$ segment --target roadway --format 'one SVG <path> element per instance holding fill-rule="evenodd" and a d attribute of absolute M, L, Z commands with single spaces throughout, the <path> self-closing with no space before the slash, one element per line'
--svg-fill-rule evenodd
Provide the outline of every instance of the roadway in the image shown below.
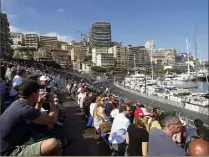
<path fill-rule="evenodd" d="M 146 104 L 150 104 L 151 107 L 157 107 L 164 111 L 175 111 L 179 113 L 182 109 L 172 105 L 155 101 L 153 103 L 153 100 L 149 99 L 149 96 L 147 96 L 147 98 L 131 93 L 130 93 L 119 88 L 115 86 L 113 82 L 112 82 L 110 83 L 109 84 L 110 90 L 117 91 L 119 94 L 120 92 L 120 97 L 122 97 L 126 99 L 135 100 L 139 102 L 139 103 Z M 186 116 L 192 124 L 195 119 L 201 119 L 204 123 L 206 127 L 209 127 L 209 116 L 194 112 L 193 112 L 189 110 L 184 109 L 182 113 L 181 112 L 181 116 Z"/>

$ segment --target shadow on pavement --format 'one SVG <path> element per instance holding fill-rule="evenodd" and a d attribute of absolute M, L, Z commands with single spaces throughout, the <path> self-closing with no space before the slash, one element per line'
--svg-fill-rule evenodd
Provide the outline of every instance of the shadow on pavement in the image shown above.
<path fill-rule="evenodd" d="M 107 156 L 111 155 L 111 151 L 108 145 L 101 140 L 95 140 L 94 137 L 95 130 L 93 128 L 85 129 L 85 124 L 82 117 L 82 113 L 81 113 L 77 111 L 78 107 L 77 105 L 76 107 L 75 101 L 69 101 L 64 103 L 65 109 L 67 113 L 67 118 L 65 119 L 63 128 L 58 132 L 59 136 L 65 137 L 69 138 L 73 140 L 72 144 L 68 147 L 64 149 L 63 154 L 63 155 L 68 156 Z"/>

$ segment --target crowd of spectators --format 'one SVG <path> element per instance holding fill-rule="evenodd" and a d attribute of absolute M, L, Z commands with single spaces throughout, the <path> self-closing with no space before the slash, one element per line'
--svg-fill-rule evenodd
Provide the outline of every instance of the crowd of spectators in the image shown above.
<path fill-rule="evenodd" d="M 35 62 L 29 63 L 14 61 L 7 62 L 1 61 L 1 114 L 0 118 L 1 136 L 1 156 L 29 156 L 52 155 L 62 155 L 62 150 L 71 144 L 71 140 L 67 138 L 61 139 L 56 136 L 56 130 L 63 126 L 62 120 L 66 116 L 65 111 L 59 96 L 58 86 L 52 76 L 56 76 L 57 80 L 68 80 L 66 88 L 69 94 L 78 106 L 78 112 L 82 112 L 86 122 L 86 128 L 91 128 L 95 129 L 95 140 L 103 139 L 110 147 L 115 156 L 184 156 L 205 156 L 209 155 L 209 132 L 200 119 L 194 120 L 195 128 L 187 128 L 186 122 L 174 112 L 163 112 L 158 108 L 149 109 L 146 104 L 141 104 L 137 102 L 131 101 L 126 102 L 111 95 L 107 95 L 104 88 L 104 92 L 98 92 L 97 89 L 93 89 L 88 79 L 79 77 L 77 73 L 66 73 L 66 71 Z"/>
<path fill-rule="evenodd" d="M 194 120 L 195 128 L 188 128 L 186 122 L 175 112 L 163 112 L 158 108 L 154 108 L 151 110 L 146 105 L 131 101 L 124 102 L 123 100 L 119 100 L 112 95 L 102 94 L 96 93 L 83 82 L 78 83 L 72 82 L 68 82 L 68 89 L 69 93 L 77 103 L 79 110 L 86 118 L 86 128 L 95 128 L 95 139 L 98 140 L 102 139 L 111 147 L 113 154 L 111 155 L 122 156 L 197 156 L 195 155 L 202 156 L 209 155 L 209 130 L 205 127 L 200 119 Z"/>

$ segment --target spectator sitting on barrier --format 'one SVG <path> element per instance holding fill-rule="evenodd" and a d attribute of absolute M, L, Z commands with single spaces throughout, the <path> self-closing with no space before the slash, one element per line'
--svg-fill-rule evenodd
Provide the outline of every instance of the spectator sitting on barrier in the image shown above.
<path fill-rule="evenodd" d="M 50 90 L 45 92 L 48 92 L 53 93 L 54 96 L 54 101 L 57 108 L 57 112 L 59 113 L 60 109 L 60 102 L 57 95 L 55 94 L 53 92 L 50 86 L 51 79 L 47 76 L 43 76 L 45 75 L 41 76 L 39 79 L 40 81 L 40 85 L 42 85 L 45 89 L 46 91 L 47 89 Z M 49 110 L 50 109 L 50 105 L 47 101 L 46 99 L 45 103 L 42 104 L 43 108 L 41 108 L 41 112 L 45 112 Z M 57 121 L 55 126 L 62 127 L 63 125 L 62 123 L 58 122 Z M 53 128 L 53 124 L 51 127 Z"/>
<path fill-rule="evenodd" d="M 3 73 L 2 75 L 3 71 L 1 71 L 0 84 L 0 95 L 1 93 L 0 98 L 0 103 L 1 107 L 0 110 L 1 108 L 1 113 L 3 113 L 4 109 L 5 109 L 4 104 L 6 89 L 6 83 L 4 79 L 4 75 Z"/>
<path fill-rule="evenodd" d="M 187 151 L 188 155 L 191 156 L 209 156 L 209 142 L 202 139 L 194 139 L 189 145 L 189 147 Z"/>
<path fill-rule="evenodd" d="M 108 97 L 106 97 L 105 102 L 106 102 L 105 107 L 105 113 L 109 118 L 110 116 L 110 115 L 112 108 L 112 103 L 114 100 L 114 98 L 111 94 L 108 99 Z"/>
<path fill-rule="evenodd" d="M 128 104 L 128 103 L 123 106 L 123 112 L 120 113 L 114 118 L 110 134 L 109 139 L 110 143 L 112 143 L 112 146 L 113 148 L 118 154 L 123 155 L 125 154 L 126 147 L 125 142 L 125 137 L 127 130 L 128 127 L 130 123 L 129 119 L 126 117 L 131 115 L 131 104 Z"/>
<path fill-rule="evenodd" d="M 71 90 L 71 96 L 74 101 L 76 98 L 76 94 L 77 84 L 75 82 Z"/>
<path fill-rule="evenodd" d="M 135 115 L 133 124 L 130 124 L 127 130 L 126 139 L 126 144 L 128 144 L 127 150 L 126 151 L 126 155 L 129 156 L 147 156 L 148 150 L 148 144 L 149 134 L 147 130 L 146 129 L 147 119 L 144 114 L 142 110 L 138 111 L 140 112 L 136 112 Z"/>
<path fill-rule="evenodd" d="M 88 118 L 90 115 L 90 104 L 92 103 L 92 99 L 91 98 L 93 94 L 92 90 L 91 90 L 88 88 L 86 88 L 86 92 L 87 92 L 85 99 L 84 97 L 84 102 L 83 102 L 85 110 L 84 109 L 85 113 L 85 116 Z"/>
<path fill-rule="evenodd" d="M 79 91 L 78 89 L 79 93 L 77 97 L 77 101 L 79 106 L 78 112 L 79 111 L 83 112 L 83 101 L 86 96 L 85 88 L 81 88 Z"/>
<path fill-rule="evenodd" d="M 99 97 L 96 102 L 96 105 L 93 112 L 94 126 L 96 130 L 96 135 L 100 134 L 99 133 L 100 125 L 101 124 L 104 122 L 108 122 L 109 120 L 107 116 L 106 115 L 104 109 L 105 111 L 104 105 L 105 97 L 99 98 L 101 97 Z"/>
<path fill-rule="evenodd" d="M 174 142 L 175 142 L 183 148 L 184 148 L 186 137 L 186 121 L 185 121 L 181 119 L 180 120 L 182 124 L 182 126 L 180 132 L 176 134 L 174 134 L 172 138 Z"/>
<path fill-rule="evenodd" d="M 142 111 L 145 116 L 144 118 L 146 118 L 147 122 L 145 125 L 146 127 L 147 132 L 149 129 L 149 123 L 152 116 L 152 114 L 144 111 L 142 106 L 142 108 L 140 107 L 138 107 L 135 111 L 134 113 L 134 117 L 140 113 L 141 113 Z"/>
<path fill-rule="evenodd" d="M 148 125 L 149 125 L 148 129 L 148 133 L 152 128 L 156 127 L 155 128 L 161 129 L 161 127 L 159 123 L 160 109 L 158 108 L 153 108 L 153 115 L 151 120 Z"/>
<path fill-rule="evenodd" d="M 161 130 L 157 128 L 152 128 L 149 135 L 149 139 L 148 156 L 186 156 L 186 153 L 183 148 L 182 148 L 173 141 L 172 138 L 173 135 L 179 133 L 181 130 L 182 124 L 175 112 L 164 112 L 166 113 L 161 113 L 159 118 L 159 122 L 162 129 L 163 130 Z"/>
<path fill-rule="evenodd" d="M 91 103 L 89 109 L 90 107 L 90 112 L 89 110 L 90 114 L 88 118 L 88 121 L 86 127 L 92 127 L 93 125 L 93 112 L 97 103 L 96 104 L 97 99 L 96 95 L 92 95 L 91 98 Z"/>
<path fill-rule="evenodd" d="M 54 104 L 53 99 L 53 95 L 49 95 L 49 100 L 51 103 L 51 109 L 48 115 L 42 114 L 39 112 L 40 106 L 40 102 L 46 97 L 46 93 L 40 90 L 40 86 L 32 80 L 23 81 L 19 89 L 19 94 L 20 98 L 11 104 L 4 113 L 0 116 L 1 136 L 1 155 L 22 156 L 29 156 L 52 155 L 56 155 L 61 153 L 62 143 L 58 140 L 54 138 L 50 138 L 44 137 L 37 133 L 33 132 L 30 127 L 32 123 L 42 125 L 48 125 L 56 123 L 58 114 L 57 115 L 57 110 Z M 35 107 L 32 106 L 36 103 Z"/>
<path fill-rule="evenodd" d="M 14 76 L 12 74 L 12 70 L 13 64 L 9 63 L 6 71 L 5 78 L 8 82 L 11 82 Z"/>
<path fill-rule="evenodd" d="M 12 81 L 12 86 L 10 92 L 10 97 L 15 99 L 18 94 L 18 90 L 20 85 L 22 84 L 23 80 L 26 76 L 26 70 L 25 69 L 21 69 L 17 72 L 17 76 L 16 74 Z"/>
<path fill-rule="evenodd" d="M 112 103 L 112 109 L 110 115 L 112 119 L 112 123 L 113 121 L 113 120 L 115 117 L 116 116 L 119 114 L 119 108 L 118 110 L 119 102 L 116 100 L 115 99 Z"/>

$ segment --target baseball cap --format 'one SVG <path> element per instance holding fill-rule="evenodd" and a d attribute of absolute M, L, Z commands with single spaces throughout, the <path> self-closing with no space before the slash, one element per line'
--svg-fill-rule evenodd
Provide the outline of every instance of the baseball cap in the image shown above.
<path fill-rule="evenodd" d="M 19 88 L 19 92 L 18 90 L 19 95 L 24 96 L 22 97 L 27 97 L 31 95 L 32 93 L 37 92 L 37 90 L 41 89 L 43 87 L 39 85 L 34 81 L 32 80 L 25 80 L 27 81 L 23 81 Z"/>
<path fill-rule="evenodd" d="M 42 75 L 39 79 L 41 80 L 39 81 L 50 81 L 50 78 L 46 76 Z"/>
<path fill-rule="evenodd" d="M 141 108 L 137 108 L 134 113 L 134 116 L 135 118 L 147 116 L 152 116 L 152 114 L 150 114 L 144 113 L 142 109 Z"/>

